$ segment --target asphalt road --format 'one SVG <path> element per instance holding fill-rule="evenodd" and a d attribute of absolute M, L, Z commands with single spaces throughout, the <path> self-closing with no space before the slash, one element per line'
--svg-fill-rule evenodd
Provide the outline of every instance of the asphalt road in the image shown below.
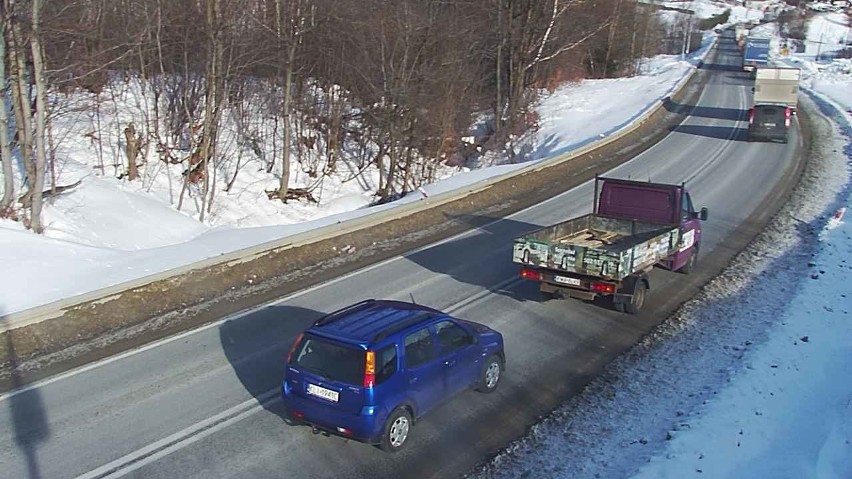
<path fill-rule="evenodd" d="M 460 475 L 525 432 L 538 419 L 573 394 L 611 360 L 659 322 L 727 260 L 751 233 L 749 221 L 768 212 L 766 199 L 794 168 L 799 136 L 793 128 L 788 145 L 745 142 L 746 113 L 751 83 L 736 69 L 739 59 L 728 41 L 723 43 L 715 64 L 705 66 L 715 72 L 690 117 L 659 144 L 611 172 L 611 176 L 676 183 L 686 180 L 697 207 L 708 206 L 698 272 L 690 277 L 660 270 L 652 274 L 652 295 L 642 315 L 622 315 L 599 305 L 570 300 L 539 302 L 536 283 L 517 280 L 517 268 L 511 261 L 511 239 L 521 232 L 591 211 L 591 183 L 507 218 L 462 217 L 456 220 L 477 226 L 468 233 L 385 262 L 285 298 L 275 304 L 56 377 L 33 388 L 0 398 L 0 476 L 19 478 L 60 477 L 263 477 L 312 478 L 454 477 Z M 277 391 L 283 372 L 283 359 L 296 334 L 319 315 L 368 297 L 414 300 L 493 327 L 505 336 L 508 369 L 497 392 L 489 396 L 467 391 L 417 424 L 406 450 L 392 456 L 366 445 L 311 434 L 307 428 L 287 426 L 282 420 Z"/>

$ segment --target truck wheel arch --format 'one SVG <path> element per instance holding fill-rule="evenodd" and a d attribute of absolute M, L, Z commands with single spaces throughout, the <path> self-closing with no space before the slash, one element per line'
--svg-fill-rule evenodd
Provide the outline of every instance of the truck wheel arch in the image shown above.
<path fill-rule="evenodd" d="M 693 249 L 688 260 L 677 272 L 683 274 L 689 274 L 693 272 L 697 263 L 699 252 L 699 244 L 696 243 L 693 247 Z"/>

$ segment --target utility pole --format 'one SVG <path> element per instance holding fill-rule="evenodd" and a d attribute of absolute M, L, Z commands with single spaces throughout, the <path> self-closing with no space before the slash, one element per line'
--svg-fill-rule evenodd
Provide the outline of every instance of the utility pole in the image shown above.
<path fill-rule="evenodd" d="M 691 14 L 689 17 L 687 34 L 686 43 L 686 50 L 685 54 L 689 54 L 691 50 L 691 45 L 693 16 Z"/>
<path fill-rule="evenodd" d="M 822 31 L 820 35 L 820 36 L 817 47 L 817 51 L 815 59 L 818 63 L 820 56 L 821 50 L 821 46 L 823 42 L 824 35 L 824 31 Z"/>

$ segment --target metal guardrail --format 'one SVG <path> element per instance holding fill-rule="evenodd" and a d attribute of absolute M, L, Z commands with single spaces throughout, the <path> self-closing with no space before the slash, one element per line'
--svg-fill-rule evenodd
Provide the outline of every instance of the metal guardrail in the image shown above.
<path fill-rule="evenodd" d="M 612 134 L 571 151 L 546 159 L 534 162 L 511 172 L 495 176 L 461 188 L 441 193 L 421 200 L 334 224 L 321 227 L 192 263 L 49 303 L 0 317 L 0 333 L 60 317 L 69 309 L 75 306 L 92 302 L 105 302 L 115 299 L 125 292 L 159 281 L 211 266 L 237 264 L 249 261 L 270 252 L 284 250 L 354 232 L 408 216 L 415 213 L 463 199 L 469 195 L 486 190 L 495 184 L 510 178 L 537 171 L 574 159 L 616 141 L 633 132 L 664 105 L 663 99 L 659 99 L 642 114 L 631 122 Z M 694 68 L 681 79 L 670 92 L 668 96 L 677 95 L 699 70 Z M 708 53 L 717 45 L 715 39 L 708 49 Z"/>

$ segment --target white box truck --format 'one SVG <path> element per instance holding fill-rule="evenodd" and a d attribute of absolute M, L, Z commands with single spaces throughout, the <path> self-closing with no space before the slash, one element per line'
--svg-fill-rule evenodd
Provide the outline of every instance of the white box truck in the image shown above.
<path fill-rule="evenodd" d="M 786 144 L 789 127 L 796 110 L 801 72 L 799 68 L 771 67 L 757 68 L 755 79 L 753 101 L 749 114 L 748 137 L 749 141 L 761 139 L 766 140 L 779 140 Z"/>

